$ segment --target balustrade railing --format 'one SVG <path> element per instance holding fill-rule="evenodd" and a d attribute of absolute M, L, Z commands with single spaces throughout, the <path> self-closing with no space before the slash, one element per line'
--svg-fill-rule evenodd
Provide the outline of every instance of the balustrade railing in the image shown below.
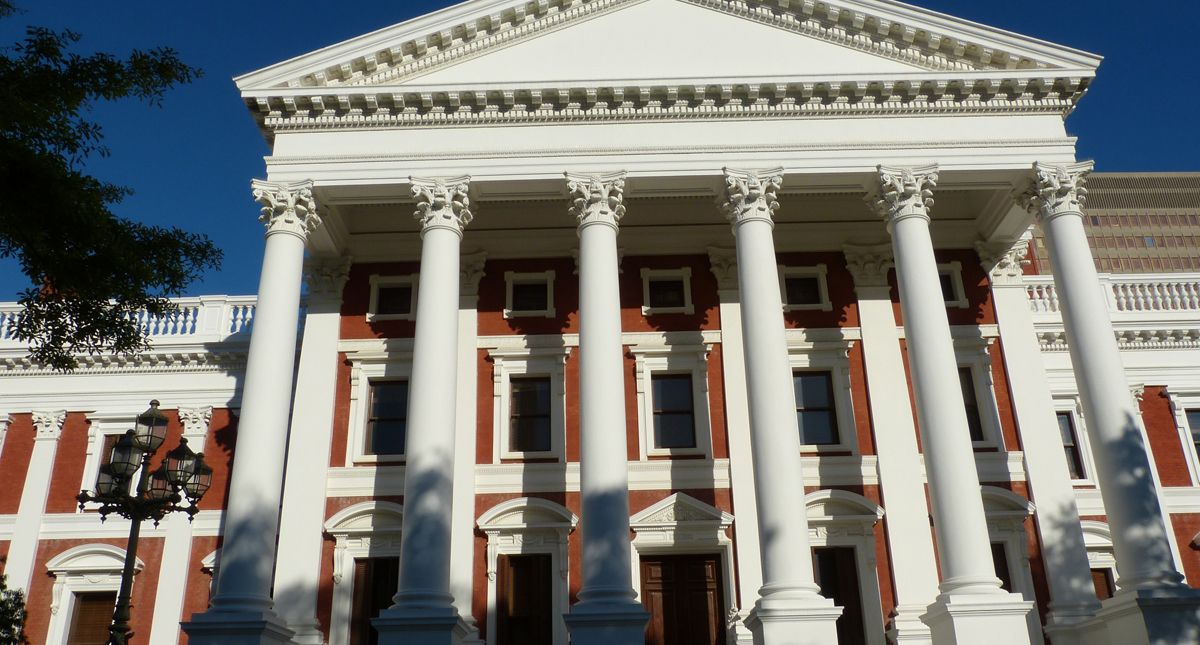
<path fill-rule="evenodd" d="M 1193 312 L 1200 316 L 1200 274 L 1101 274 L 1100 287 L 1104 290 L 1110 312 L 1124 314 L 1186 313 Z M 1036 314 L 1060 314 L 1060 305 L 1052 276 L 1025 276 L 1026 289 L 1032 311 Z"/>
<path fill-rule="evenodd" d="M 215 296 L 211 297 L 183 298 L 174 300 L 179 310 L 165 316 L 154 316 L 143 310 L 131 316 L 153 341 L 203 342 L 248 339 L 253 324 L 256 301 L 255 296 Z M 14 330 L 21 311 L 20 307 L 14 304 L 0 304 L 0 343 L 16 343 Z"/>

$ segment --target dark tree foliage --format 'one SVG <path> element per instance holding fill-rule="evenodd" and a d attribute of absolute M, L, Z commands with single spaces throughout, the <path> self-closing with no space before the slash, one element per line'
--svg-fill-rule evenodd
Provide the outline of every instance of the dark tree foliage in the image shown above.
<path fill-rule="evenodd" d="M 82 55 L 69 51 L 81 38 L 77 33 L 28 26 L 24 40 L 0 51 L 0 258 L 16 258 L 31 284 L 18 300 L 24 309 L 10 332 L 30 345 L 32 360 L 66 372 L 77 366 L 76 356 L 104 352 L 131 354 L 145 349 L 149 343 L 134 314 L 143 309 L 158 317 L 176 310 L 167 298 L 179 296 L 203 271 L 218 267 L 222 254 L 207 237 L 175 228 L 149 226 L 121 218 L 109 210 L 131 192 L 128 188 L 100 181 L 79 169 L 89 155 L 107 155 L 100 126 L 86 118 L 95 102 L 134 98 L 158 107 L 166 90 L 199 77 L 200 72 L 182 62 L 173 49 L 134 50 L 124 59 L 105 53 Z M 9 18 L 16 12 L 10 0 L 0 0 L 0 18 Z"/>
<path fill-rule="evenodd" d="M 0 643 L 7 645 L 24 644 L 28 642 L 23 630 L 26 617 L 24 594 L 19 590 L 8 590 L 6 576 L 0 574 Z"/>

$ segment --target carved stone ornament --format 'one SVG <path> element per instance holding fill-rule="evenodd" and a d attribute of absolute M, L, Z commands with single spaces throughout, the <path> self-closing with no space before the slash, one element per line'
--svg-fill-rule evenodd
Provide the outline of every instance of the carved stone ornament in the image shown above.
<path fill-rule="evenodd" d="M 976 250 L 985 271 L 989 273 L 993 285 L 1000 285 L 1023 286 L 1024 267 L 1031 262 L 1028 258 L 1032 236 L 1032 231 L 1028 230 L 1014 242 L 1008 243 L 990 243 L 981 241 L 976 243 Z"/>
<path fill-rule="evenodd" d="M 467 297 L 474 297 L 478 295 L 480 281 L 485 275 L 485 266 L 487 254 L 484 250 L 473 253 L 463 254 L 460 259 L 460 296 Z"/>
<path fill-rule="evenodd" d="M 570 197 L 572 202 L 568 212 L 577 219 L 579 228 L 595 223 L 600 223 L 616 228 L 625 213 L 623 202 L 626 172 L 618 172 L 596 175 L 565 173 Z"/>
<path fill-rule="evenodd" d="M 738 268 L 735 248 L 707 247 L 710 264 L 710 269 L 717 281 L 719 290 L 730 290 L 738 288 Z"/>
<path fill-rule="evenodd" d="M 866 199 L 878 214 L 884 218 L 889 228 L 897 221 L 911 217 L 919 217 L 928 221 L 929 217 L 928 211 L 934 205 L 933 190 L 939 181 L 939 172 L 936 163 L 919 167 L 902 167 L 878 166 L 878 184 L 875 189 Z"/>
<path fill-rule="evenodd" d="M 473 218 L 468 193 L 470 179 L 469 175 L 451 178 L 424 178 L 410 177 L 412 195 L 417 202 L 414 218 L 422 224 L 422 234 L 433 228 L 443 228 L 451 230 L 460 235 Z"/>
<path fill-rule="evenodd" d="M 284 232 L 299 236 L 304 239 L 319 227 L 321 222 L 313 196 L 311 180 L 286 184 L 256 180 L 252 180 L 252 192 L 254 200 L 262 206 L 259 219 L 266 227 L 268 235 L 278 232 Z"/>
<path fill-rule="evenodd" d="M 1066 214 L 1081 215 L 1087 194 L 1086 184 L 1087 178 L 1094 168 L 1094 162 L 1086 161 L 1065 165 L 1053 165 L 1037 162 L 1033 163 L 1033 176 L 1016 194 L 1016 201 L 1028 211 L 1043 220 L 1049 219 Z"/>
<path fill-rule="evenodd" d="M 341 299 L 343 288 L 348 278 L 352 262 L 351 258 L 347 256 L 334 257 L 313 258 L 304 266 L 304 276 L 310 298 L 337 300 Z"/>
<path fill-rule="evenodd" d="M 183 426 L 183 433 L 191 442 L 193 437 L 198 437 L 202 438 L 207 435 L 212 416 L 213 406 L 204 406 L 195 408 L 180 408 L 178 411 L 179 418 Z M 193 444 L 192 449 L 198 449 Z"/>
<path fill-rule="evenodd" d="M 893 262 L 892 247 L 887 244 L 868 246 L 847 245 L 843 247 L 848 269 L 852 275 L 856 288 L 869 287 L 888 287 L 887 277 L 888 271 Z"/>
<path fill-rule="evenodd" d="M 773 226 L 773 214 L 780 207 L 776 193 L 782 188 L 783 167 L 773 169 L 756 171 L 747 171 L 724 168 L 725 182 L 724 192 L 718 203 L 723 213 L 735 228 L 741 224 L 752 220 L 764 221 Z"/>
<path fill-rule="evenodd" d="M 66 415 L 66 411 L 61 411 L 43 412 L 32 412 L 32 420 L 36 430 L 35 438 L 38 440 L 57 440 L 61 434 L 62 426 Z"/>

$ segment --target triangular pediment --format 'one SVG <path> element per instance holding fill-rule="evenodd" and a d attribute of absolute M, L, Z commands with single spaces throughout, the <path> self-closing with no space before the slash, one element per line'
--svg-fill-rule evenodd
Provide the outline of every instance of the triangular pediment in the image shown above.
<path fill-rule="evenodd" d="M 635 530 L 639 527 L 675 524 L 693 522 L 709 522 L 727 526 L 733 522 L 733 516 L 715 507 L 683 493 L 676 493 L 631 516 L 630 523 Z"/>

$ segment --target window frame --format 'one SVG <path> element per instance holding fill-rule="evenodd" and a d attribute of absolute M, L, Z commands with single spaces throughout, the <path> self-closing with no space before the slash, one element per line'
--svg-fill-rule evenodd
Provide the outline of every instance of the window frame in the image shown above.
<path fill-rule="evenodd" d="M 871 645 L 887 645 L 888 641 L 881 626 L 886 622 L 882 612 L 874 527 L 883 516 L 883 508 L 855 493 L 834 489 L 820 489 L 803 496 L 809 527 L 808 536 L 810 549 L 822 547 L 850 547 L 854 549 L 867 643 Z"/>
<path fill-rule="evenodd" d="M 52 645 L 66 645 L 75 608 L 76 594 L 92 592 L 117 592 L 120 588 L 125 555 L 125 550 L 115 546 L 101 543 L 89 543 L 64 550 L 50 559 L 45 566 L 46 570 L 54 579 L 51 593 L 50 616 L 45 643 Z M 135 572 L 143 571 L 146 564 L 138 557 L 135 563 Z M 134 576 L 135 591 L 140 577 Z"/>
<path fill-rule="evenodd" d="M 556 314 L 554 298 L 554 292 L 555 270 L 549 270 L 541 272 L 518 272 L 508 271 L 504 272 L 505 286 L 505 307 L 503 311 L 503 317 L 507 319 L 527 317 L 535 317 L 554 318 Z M 546 290 L 546 308 L 539 310 L 517 310 L 513 308 L 513 284 L 533 284 L 545 282 Z"/>
<path fill-rule="evenodd" d="M 374 406 L 374 387 L 387 384 L 405 383 L 406 401 L 410 395 L 410 383 L 408 379 L 396 378 L 370 378 L 367 383 L 367 397 L 364 405 L 363 450 L 363 455 L 378 457 L 397 457 L 403 460 L 406 456 L 408 429 L 408 412 L 406 407 L 403 419 L 405 427 L 405 434 L 404 451 L 396 454 L 367 453 L 365 443 L 370 434 L 370 425 L 373 419 L 372 410 Z M 379 417 L 383 420 L 395 420 L 397 417 Z"/>
<path fill-rule="evenodd" d="M 411 352 L 398 353 L 390 353 L 385 361 L 354 361 L 351 370 L 351 387 L 348 441 L 345 466 L 357 466 L 383 464 L 404 464 L 406 455 L 383 455 L 367 454 L 365 445 L 370 403 L 370 386 L 372 382 L 402 380 L 411 382 Z"/>
<path fill-rule="evenodd" d="M 981 427 L 984 437 L 982 441 L 972 441 L 973 448 L 995 449 L 1002 452 L 1006 450 L 995 391 L 990 350 L 996 337 L 973 339 L 955 339 L 955 348 L 957 367 L 970 369 L 975 393 L 976 402 L 979 408 Z"/>
<path fill-rule="evenodd" d="M 1077 397 L 1069 398 L 1053 398 L 1054 414 L 1069 414 L 1073 425 L 1084 471 L 1084 477 L 1080 479 L 1070 479 L 1072 487 L 1092 487 L 1096 485 L 1096 481 L 1094 477 L 1095 468 L 1091 453 L 1090 444 L 1086 430 L 1086 423 L 1082 414 L 1082 401 Z"/>
<path fill-rule="evenodd" d="M 965 288 L 962 277 L 962 263 L 958 261 L 943 263 L 938 263 L 937 267 L 939 275 L 939 281 L 941 275 L 949 275 L 951 282 L 951 286 L 955 300 L 944 300 L 946 308 L 956 308 L 965 309 L 969 307 L 969 303 L 965 292 Z"/>
<path fill-rule="evenodd" d="M 570 348 L 560 346 L 539 348 L 491 348 L 487 350 L 493 366 L 493 464 L 505 461 L 548 460 L 559 462 L 565 461 L 566 400 L 565 391 L 565 364 L 570 352 Z M 510 448 L 511 381 L 512 377 L 549 377 L 551 392 L 551 444 L 549 451 L 515 451 Z"/>
<path fill-rule="evenodd" d="M 386 275 L 372 274 L 369 279 L 370 285 L 370 296 L 366 318 L 368 322 L 392 320 L 403 320 L 414 321 L 416 316 L 418 281 L 419 274 L 414 273 L 405 275 Z M 411 289 L 411 301 L 408 314 L 381 314 L 377 313 L 379 291 L 381 287 L 401 286 L 408 285 Z"/>
<path fill-rule="evenodd" d="M 642 286 L 642 314 L 645 316 L 665 314 L 679 314 L 692 315 L 695 311 L 692 297 L 691 278 L 691 267 L 685 267 L 674 269 L 654 269 L 643 267 L 640 271 Z M 683 283 L 684 305 L 680 307 L 655 307 L 650 304 L 650 283 L 656 279 L 663 278 L 678 278 Z"/>
<path fill-rule="evenodd" d="M 87 414 L 87 419 L 89 423 L 87 444 L 82 477 L 79 490 L 95 491 L 100 466 L 104 458 L 103 449 L 107 437 L 121 437 L 129 430 L 133 429 L 137 418 L 143 410 L 136 411 L 98 411 Z M 100 505 L 94 502 L 87 502 L 83 508 L 76 507 L 75 512 L 82 513 L 99 509 Z M 140 477 L 141 467 L 129 478 L 128 487 L 131 494 Z"/>
<path fill-rule="evenodd" d="M 1200 486 L 1200 453 L 1197 449 L 1192 439 L 1190 426 L 1187 417 L 1187 410 L 1200 410 L 1200 390 L 1179 390 L 1168 387 L 1167 391 L 1181 445 L 1189 471 L 1190 478 L 1193 486 Z"/>
<path fill-rule="evenodd" d="M 713 343 L 669 344 L 664 339 L 663 344 L 638 344 L 629 346 L 629 351 L 635 360 L 635 377 L 639 432 L 639 456 L 641 460 L 660 457 L 697 456 L 712 460 L 712 434 L 707 373 L 708 369 L 707 359 Z M 692 399 L 695 436 L 695 448 L 657 448 L 654 443 L 654 408 L 652 378 L 653 374 L 690 374 L 692 382 Z"/>
<path fill-rule="evenodd" d="M 854 341 L 845 340 L 817 343 L 797 343 L 799 339 L 789 338 L 789 365 L 793 374 L 802 371 L 830 373 L 839 442 L 835 444 L 821 445 L 801 444 L 801 453 L 806 454 L 816 454 L 832 452 L 859 454 L 848 353 Z"/>
<path fill-rule="evenodd" d="M 403 506 L 393 502 L 378 500 L 370 500 L 353 505 L 331 516 L 324 524 L 324 532 L 334 538 L 333 573 L 333 584 L 329 630 L 329 645 L 345 644 L 349 641 L 353 608 L 353 595 L 356 559 L 378 557 L 399 557 L 400 552 Z"/>
<path fill-rule="evenodd" d="M 820 263 L 812 266 L 795 266 L 779 265 L 778 269 L 781 300 L 784 312 L 803 311 L 832 311 L 832 303 L 829 296 L 828 281 L 828 268 L 826 264 Z M 820 299 L 820 303 L 804 304 L 790 304 L 787 299 L 786 280 L 791 277 L 813 277 L 817 278 Z"/>
<path fill-rule="evenodd" d="M 1006 557 L 1013 588 L 1010 592 L 1022 596 L 1025 601 L 1036 602 L 1036 594 L 1028 552 L 1028 536 L 1025 526 L 1026 520 L 1032 517 L 1035 510 L 1033 503 L 1011 491 L 993 486 L 984 485 L 980 487 L 987 522 L 990 544 L 1001 544 Z M 1036 612 L 1026 615 L 1032 643 L 1044 640 L 1041 624 Z"/>

